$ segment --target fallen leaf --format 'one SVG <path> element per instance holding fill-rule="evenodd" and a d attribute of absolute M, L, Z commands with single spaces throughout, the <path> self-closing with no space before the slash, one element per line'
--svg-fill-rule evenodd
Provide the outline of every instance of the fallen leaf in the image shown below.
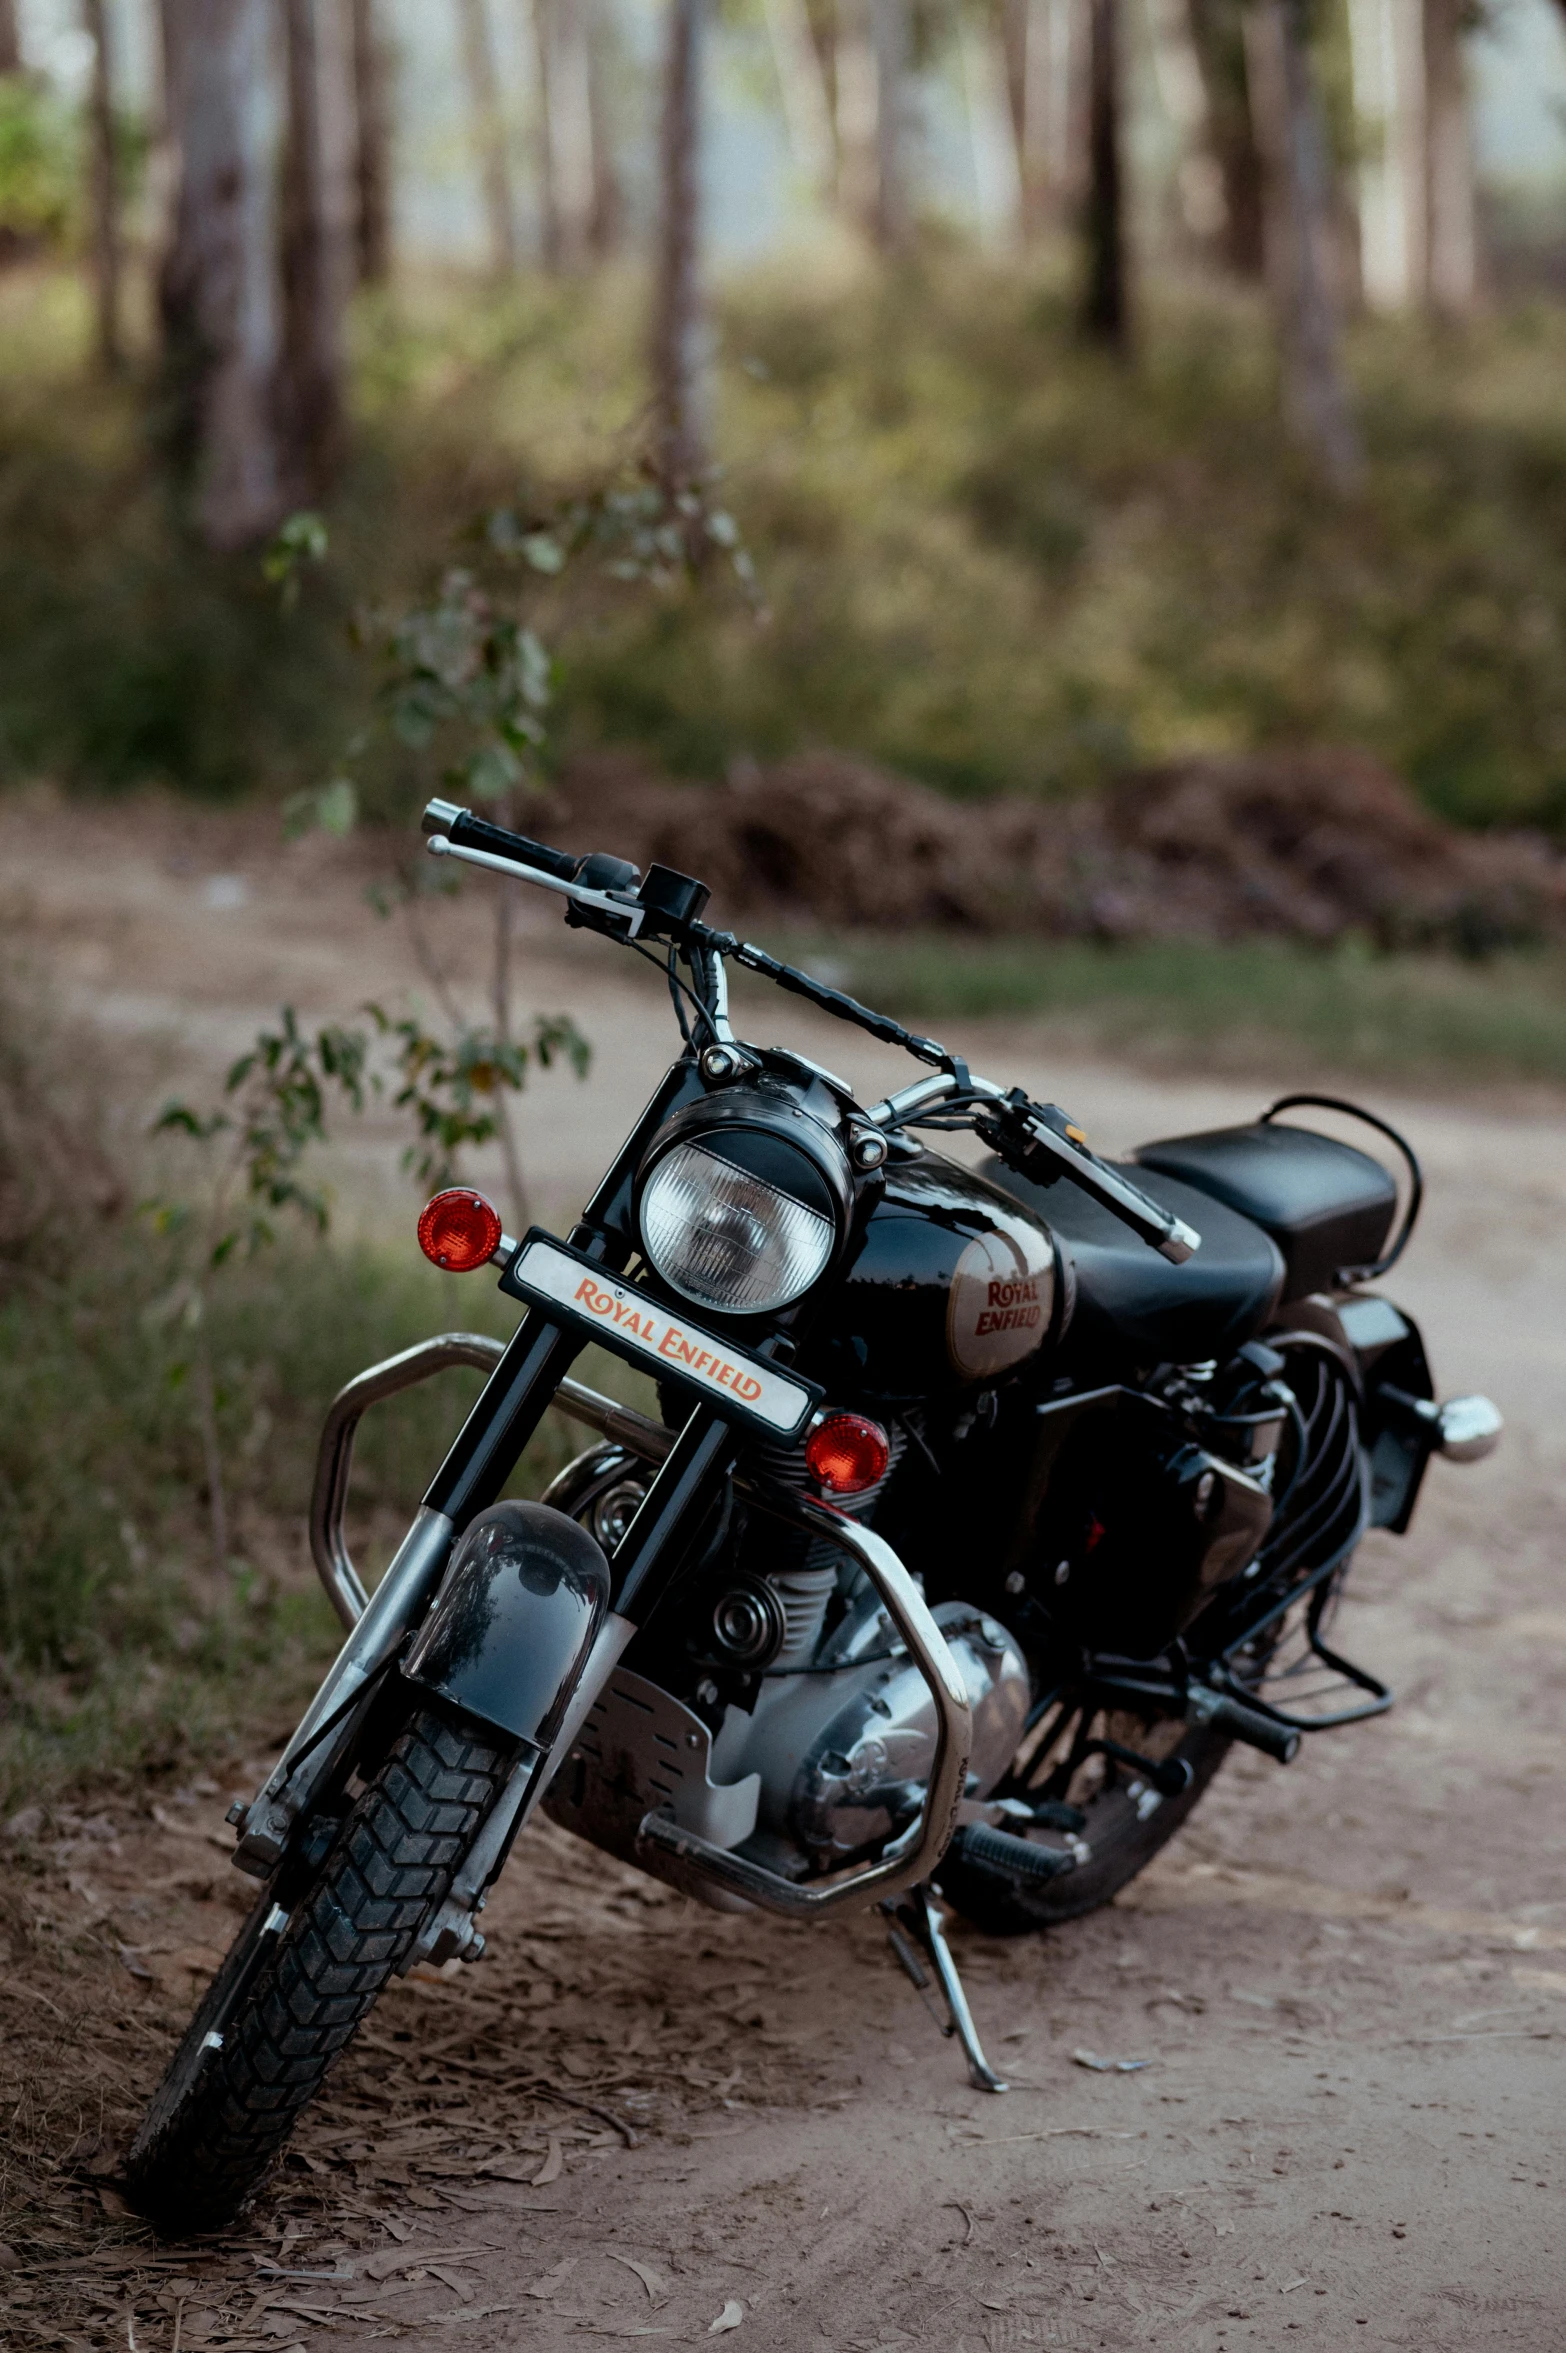
<path fill-rule="evenodd" d="M 1074 2063 L 1094 2072 L 1137 2072 L 1149 2067 L 1153 2062 L 1146 2059 L 1117 2059 L 1100 2056 L 1085 2048 L 1076 2048 L 1071 2055 Z"/>
<path fill-rule="evenodd" d="M 429 2263 L 426 2267 L 432 2276 L 452 2290 L 463 2305 L 472 2304 L 475 2292 L 473 2286 L 458 2273 L 439 2264 Z"/>
<path fill-rule="evenodd" d="M 556 2294 L 566 2278 L 575 2267 L 577 2259 L 567 2257 L 543 2275 L 526 2291 L 530 2297 L 544 2301 Z"/>
<path fill-rule="evenodd" d="M 725 2304 L 720 2314 L 710 2325 L 708 2333 L 714 2334 L 728 2331 L 740 2327 L 744 2317 L 744 2308 L 742 2303 L 736 2300 L 729 2300 Z"/>
<path fill-rule="evenodd" d="M 487 2251 L 478 2247 L 434 2248 L 415 2249 L 403 2245 L 369 2257 L 363 2267 L 366 2276 L 377 2281 L 383 2280 L 401 2271 L 422 2265 L 428 2266 L 438 2262 L 451 2263 L 483 2255 Z"/>
<path fill-rule="evenodd" d="M 563 2157 L 561 2141 L 555 2137 L 550 2137 L 546 2156 L 543 2164 L 531 2177 L 531 2186 L 548 2186 L 559 2178 L 563 2169 Z"/>
<path fill-rule="evenodd" d="M 670 2281 L 652 2266 L 611 2250 L 604 2250 L 609 2258 L 621 2264 L 635 2274 L 643 2285 L 650 2300 L 670 2292 Z"/>
<path fill-rule="evenodd" d="M 1301 2275 L 1280 2287 L 1279 2294 L 1287 2294 L 1309 2283 L 1306 2275 Z"/>

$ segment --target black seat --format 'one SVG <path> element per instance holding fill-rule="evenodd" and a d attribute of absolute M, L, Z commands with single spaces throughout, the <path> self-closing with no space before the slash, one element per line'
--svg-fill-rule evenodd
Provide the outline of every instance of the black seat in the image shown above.
<path fill-rule="evenodd" d="M 1286 1264 L 1284 1299 L 1336 1286 L 1339 1269 L 1373 1264 L 1383 1250 L 1396 1204 L 1396 1184 L 1379 1162 L 1350 1146 L 1310 1130 L 1285 1124 L 1262 1123 L 1165 1140 L 1141 1146 L 1136 1155 L 1144 1173 L 1157 1171 L 1193 1186 L 1263 1227 L 1277 1245 Z"/>
<path fill-rule="evenodd" d="M 1262 1328 L 1280 1294 L 1285 1269 L 1279 1251 L 1259 1226 L 1178 1179 L 1150 1169 L 1126 1169 L 1138 1186 L 1201 1233 L 1201 1247 L 1185 1265 L 1175 1266 L 1137 1238 L 1125 1225 L 1064 1178 L 1040 1187 L 991 1159 L 981 1173 L 1048 1223 L 1076 1268 L 1077 1304 L 1067 1344 L 1072 1353 L 1095 1362 L 1193 1363 L 1230 1354 Z"/>

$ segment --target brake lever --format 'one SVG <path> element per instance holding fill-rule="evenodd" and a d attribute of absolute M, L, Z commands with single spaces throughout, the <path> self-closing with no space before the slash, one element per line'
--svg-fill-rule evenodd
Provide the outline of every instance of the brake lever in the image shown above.
<path fill-rule="evenodd" d="M 1095 1200 L 1173 1264 L 1184 1264 L 1201 1247 L 1201 1234 L 1152 1199 L 1091 1151 L 1056 1105 L 1036 1105 L 1016 1088 L 975 1123 L 976 1132 L 1012 1167 L 1035 1183 L 1047 1184 L 1063 1176 Z"/>

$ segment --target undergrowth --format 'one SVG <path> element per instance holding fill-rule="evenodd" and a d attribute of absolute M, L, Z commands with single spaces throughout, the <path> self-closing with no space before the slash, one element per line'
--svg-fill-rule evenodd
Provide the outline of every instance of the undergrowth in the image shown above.
<path fill-rule="evenodd" d="M 763 616 L 738 592 L 626 597 L 604 582 L 566 630 L 559 746 L 621 741 L 682 774 L 715 775 L 734 761 L 826 745 L 863 754 L 961 793 L 1087 788 L 1130 760 L 1296 739 L 1356 741 L 1387 756 L 1435 807 L 1460 820 L 1557 823 L 1566 815 L 1566 472 L 1566 307 L 1535 299 L 1461 331 L 1362 322 L 1351 351 L 1371 461 L 1364 496 L 1335 503 L 1302 472 L 1280 433 L 1269 335 L 1249 301 L 1216 293 L 1150 296 L 1137 364 L 1125 371 L 1077 348 L 1054 262 L 1001 266 L 937 252 L 898 277 L 837 268 L 754 271 L 720 298 L 719 430 L 725 489 L 761 572 Z M 319 783 L 365 716 L 369 684 L 346 639 L 354 608 L 427 579 L 461 550 L 454 523 L 499 501 L 533 508 L 622 464 L 640 411 L 641 284 L 626 273 L 484 299 L 469 285 L 413 286 L 357 319 L 356 457 L 331 514 L 333 553 L 293 613 L 281 613 L 250 559 L 212 560 L 194 549 L 153 461 L 157 412 L 147 376 L 120 389 L 86 384 L 84 306 L 65 279 L 18 271 L 0 289 L 0 775 L 48 770 L 101 787 L 157 777 L 211 795 Z M 399 816 L 428 780 L 391 752 L 366 789 Z"/>

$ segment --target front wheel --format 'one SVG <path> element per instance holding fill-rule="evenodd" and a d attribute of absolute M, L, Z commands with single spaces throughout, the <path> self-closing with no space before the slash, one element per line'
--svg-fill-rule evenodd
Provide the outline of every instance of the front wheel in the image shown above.
<path fill-rule="evenodd" d="M 205 1997 L 144 2119 L 127 2159 L 127 2195 L 141 2212 L 174 2236 L 213 2230 L 230 2222 L 258 2184 L 308 2102 L 391 1977 L 402 1966 L 503 1784 L 511 1757 L 484 1728 L 424 1708 L 412 1718 L 352 1810 L 311 1884 L 281 1918 L 272 1891 L 263 1896 Z"/>

